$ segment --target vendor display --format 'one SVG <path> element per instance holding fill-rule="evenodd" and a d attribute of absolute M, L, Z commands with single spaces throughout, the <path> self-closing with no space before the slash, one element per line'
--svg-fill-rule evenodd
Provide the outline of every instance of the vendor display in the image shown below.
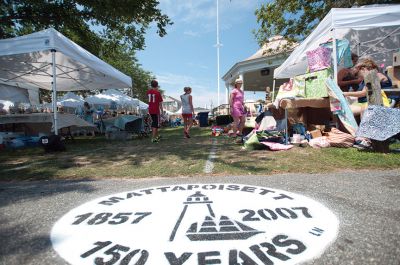
<path fill-rule="evenodd" d="M 331 76 L 332 76 L 332 72 L 330 68 L 326 69 L 308 73 L 303 75 L 299 75 L 294 78 L 294 89 L 298 91 L 304 91 L 304 98 L 317 98 L 328 97 L 327 88 L 326 90 L 325 80 Z"/>
<path fill-rule="evenodd" d="M 400 109 L 394 108 L 390 108 L 379 106 L 369 106 L 365 111 L 361 121 L 360 126 L 356 133 L 356 136 L 368 138 L 374 140 L 380 141 L 384 141 L 400 133 Z"/>
<path fill-rule="evenodd" d="M 323 70 L 329 68 L 331 65 L 331 53 L 332 53 L 331 49 L 324 47 L 321 46 L 313 50 L 306 52 L 307 56 L 307 60 L 310 73 L 311 72 L 313 72 Z"/>

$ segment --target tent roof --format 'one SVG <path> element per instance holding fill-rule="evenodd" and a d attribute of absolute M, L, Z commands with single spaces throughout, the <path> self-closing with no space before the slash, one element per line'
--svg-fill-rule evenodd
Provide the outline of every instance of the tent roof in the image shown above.
<path fill-rule="evenodd" d="M 139 106 L 139 100 L 128 96 L 117 90 L 113 89 L 109 89 L 100 94 L 94 95 L 86 98 L 86 101 L 91 104 L 100 105 L 110 105 L 112 101 L 116 102 L 117 105 L 122 105 Z"/>
<path fill-rule="evenodd" d="M 71 107 L 75 108 L 81 106 L 83 106 L 84 102 L 83 98 L 77 95 L 72 92 L 68 92 L 56 103 L 59 105 L 67 107 Z"/>
<path fill-rule="evenodd" d="M 58 91 L 90 90 L 94 89 L 115 88 L 123 88 L 132 86 L 132 79 L 110 65 L 101 60 L 55 30 L 51 28 L 42 31 L 14 38 L 0 40 L 0 80 L 7 82 L 11 82 L 28 83 L 37 87 L 50 90 L 52 89 L 52 50 L 56 50 L 56 68 L 57 78 L 56 83 Z"/>
<path fill-rule="evenodd" d="M 258 51 L 251 56 L 244 60 L 245 61 L 257 59 L 264 57 L 266 57 L 280 54 L 284 51 L 285 47 L 290 50 L 299 45 L 297 43 L 291 44 L 285 39 L 281 36 L 278 35 L 273 37 L 268 40 L 268 43 L 264 44 Z"/>
<path fill-rule="evenodd" d="M 281 66 L 274 70 L 274 78 L 289 78 L 306 72 L 307 65 L 306 56 L 306 52 L 317 48 L 319 44 L 327 41 L 333 37 L 333 28 L 336 39 L 338 39 L 346 37 L 353 46 L 360 43 L 369 41 L 378 37 L 382 39 L 391 33 L 396 32 L 396 29 L 400 29 L 400 5 L 376 5 L 356 8 L 333 8 L 306 39 L 298 46 Z M 394 31 L 379 31 L 385 27 L 394 27 Z M 394 41 L 399 49 L 399 41 Z M 364 34 L 358 34 L 354 31 L 362 32 Z M 369 30 L 377 29 L 373 31 Z"/>
<path fill-rule="evenodd" d="M 138 99 L 139 103 L 139 108 L 142 109 L 148 109 L 149 105 L 146 103 Z"/>
<path fill-rule="evenodd" d="M 229 70 L 222 78 L 225 82 L 226 86 L 232 85 L 238 76 L 242 73 L 244 84 L 243 86 L 245 91 L 265 91 L 266 86 L 273 87 L 273 75 L 274 69 L 280 65 L 287 57 L 291 50 L 298 45 L 297 43 L 291 44 L 281 36 L 276 36 L 269 39 L 268 43 L 264 44 L 260 49 L 251 56 L 244 60 L 236 63 Z M 262 73 L 262 70 L 266 70 L 266 73 Z M 277 85 L 281 84 L 279 80 Z"/>
<path fill-rule="evenodd" d="M 182 106 L 180 109 L 173 113 L 176 114 L 182 114 Z"/>

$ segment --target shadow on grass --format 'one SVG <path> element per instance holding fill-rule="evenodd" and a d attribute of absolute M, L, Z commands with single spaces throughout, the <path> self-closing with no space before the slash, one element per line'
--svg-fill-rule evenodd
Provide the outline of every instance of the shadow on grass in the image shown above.
<path fill-rule="evenodd" d="M 52 179 L 64 178 L 74 178 L 74 175 L 68 176 L 60 172 L 71 169 L 78 171 L 83 175 L 85 170 L 96 170 L 103 176 L 107 176 L 107 172 L 100 172 L 104 168 L 117 168 L 122 165 L 130 167 L 140 167 L 151 163 L 166 164 L 166 166 L 176 164 L 186 160 L 202 162 L 207 158 L 212 143 L 209 139 L 208 130 L 195 128 L 192 132 L 192 139 L 184 139 L 181 127 L 173 129 L 163 130 L 163 139 L 158 143 L 151 143 L 150 138 L 137 139 L 125 141 L 111 141 L 101 137 L 77 139 L 66 143 L 67 151 L 58 153 L 44 153 L 44 150 L 40 148 L 31 148 L 16 150 L 10 150 L 0 153 L 1 164 L 0 165 L 0 180 L 6 181 L 19 180 L 29 180 Z M 108 172 L 111 175 L 116 172 Z"/>
<path fill-rule="evenodd" d="M 150 138 L 137 139 L 126 141 L 112 141 L 101 137 L 76 139 L 67 143 L 67 151 L 61 153 L 45 154 L 41 148 L 36 148 L 6 151 L 0 153 L 0 180 L 10 181 L 15 180 L 66 179 L 88 178 L 127 177 L 138 178 L 142 177 L 163 176 L 201 175 L 213 145 L 217 148 L 217 155 L 213 162 L 218 164 L 217 170 L 211 174 L 234 174 L 241 172 L 256 174 L 268 174 L 272 172 L 296 172 L 300 166 L 301 172 L 310 173 L 320 172 L 324 170 L 338 170 L 342 168 L 356 169 L 361 168 L 395 168 L 399 166 L 398 154 L 392 153 L 388 156 L 374 153 L 367 154 L 350 149 L 330 148 L 323 150 L 293 148 L 287 151 L 275 152 L 264 150 L 250 151 L 244 150 L 231 139 L 224 137 L 210 138 L 211 132 L 209 128 L 194 128 L 191 133 L 192 139 L 184 139 L 182 128 L 161 129 L 163 139 L 158 143 L 151 143 Z M 222 172 L 218 171 L 221 165 Z"/>

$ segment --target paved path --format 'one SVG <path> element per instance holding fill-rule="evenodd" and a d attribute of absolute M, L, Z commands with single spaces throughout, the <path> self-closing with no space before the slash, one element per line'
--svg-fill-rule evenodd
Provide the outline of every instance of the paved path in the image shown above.
<path fill-rule="evenodd" d="M 57 253 L 53 248 L 50 239 L 51 229 L 56 222 L 69 211 L 86 202 L 105 196 L 126 191 L 142 189 L 147 187 L 196 183 L 233 183 L 266 187 L 273 189 L 278 189 L 306 196 L 323 204 L 337 216 L 340 222 L 338 235 L 336 239 L 325 251 L 322 255 L 305 264 L 358 264 L 362 265 L 375 264 L 396 265 L 400 264 L 400 171 L 353 172 L 347 172 L 335 174 L 290 174 L 266 176 L 249 176 L 178 178 L 159 178 L 140 180 L 59 181 L 41 181 L 8 183 L 0 182 L 0 265 L 39 264 L 68 264 Z"/>

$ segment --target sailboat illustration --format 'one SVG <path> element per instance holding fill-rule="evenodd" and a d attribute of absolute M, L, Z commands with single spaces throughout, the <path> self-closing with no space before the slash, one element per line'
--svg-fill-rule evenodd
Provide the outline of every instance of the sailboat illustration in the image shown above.
<path fill-rule="evenodd" d="M 191 224 L 185 235 L 192 241 L 204 241 L 227 240 L 244 240 L 250 237 L 263 232 L 252 228 L 237 221 L 232 220 L 228 217 L 223 215 L 218 220 L 211 206 L 213 202 L 206 196 L 197 191 L 196 193 L 188 197 L 184 203 L 184 207 L 172 232 L 170 237 L 170 241 L 173 241 L 189 205 L 198 204 L 206 204 L 209 214 L 205 218 L 200 227 L 199 227 L 197 222 Z"/>
<path fill-rule="evenodd" d="M 192 241 L 200 241 L 223 240 L 242 240 L 247 239 L 252 236 L 264 232 L 258 231 L 237 221 L 232 221 L 226 216 L 221 216 L 218 225 L 215 221 L 215 218 L 209 217 L 211 216 L 206 216 L 200 228 L 198 228 L 198 223 L 193 223 L 187 231 L 186 236 Z"/>

